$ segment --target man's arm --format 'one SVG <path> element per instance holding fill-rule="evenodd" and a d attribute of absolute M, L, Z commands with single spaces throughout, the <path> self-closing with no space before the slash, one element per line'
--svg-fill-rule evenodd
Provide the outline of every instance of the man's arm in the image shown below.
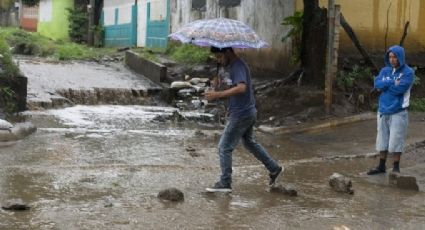
<path fill-rule="evenodd" d="M 384 80 L 385 75 L 383 74 L 384 70 L 381 70 L 381 71 L 377 77 L 375 78 L 374 83 L 374 88 L 378 89 L 379 91 L 383 91 L 387 90 L 390 85 L 395 83 L 392 81 Z"/>
<path fill-rule="evenodd" d="M 399 79 L 393 85 L 389 86 L 388 91 L 391 94 L 396 96 L 401 95 L 402 95 L 412 86 L 414 78 L 414 74 L 413 73 L 409 73 L 403 76 Z"/>
<path fill-rule="evenodd" d="M 208 100 L 213 100 L 222 98 L 226 98 L 237 95 L 242 94 L 246 92 L 246 87 L 247 87 L 245 83 L 238 83 L 236 86 L 226 90 L 222 91 L 208 91 L 203 94 L 206 98 Z"/>

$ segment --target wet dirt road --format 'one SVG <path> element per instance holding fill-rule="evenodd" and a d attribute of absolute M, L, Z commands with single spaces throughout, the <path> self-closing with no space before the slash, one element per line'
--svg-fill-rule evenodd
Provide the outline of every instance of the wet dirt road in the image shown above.
<path fill-rule="evenodd" d="M 367 121 L 333 129 L 295 135 L 275 136 L 257 133 L 258 138 L 275 158 L 286 167 L 284 176 L 280 182 L 294 185 L 298 191 L 298 197 L 289 197 L 268 192 L 268 175 L 265 169 L 239 145 L 234 154 L 234 175 L 233 194 L 206 194 L 204 188 L 215 182 L 219 174 L 217 146 L 220 129 L 201 126 L 193 122 L 156 122 L 151 119 L 167 110 L 136 106 L 78 106 L 72 108 L 39 112 L 30 112 L 26 114 L 39 129 L 35 134 L 13 145 L 0 147 L 0 201 L 13 198 L 22 198 L 32 206 L 31 210 L 24 212 L 11 212 L 0 210 L 0 229 L 296 229 L 329 229 L 343 225 L 351 229 L 422 229 L 425 224 L 425 183 L 420 183 L 420 192 L 405 191 L 377 183 L 373 183 L 358 175 L 374 165 L 376 159 L 365 158 L 345 159 L 335 159 L 331 156 L 366 154 L 374 152 L 375 121 Z M 334 172 L 340 172 L 353 178 L 354 196 L 336 193 L 329 188 L 327 179 Z M 409 143 L 425 139 L 423 133 L 425 127 L 424 114 L 411 115 Z M 185 193 L 185 201 L 180 203 L 163 202 L 155 198 L 159 190 L 175 186 Z M 190 146 L 200 155 L 194 158 L 185 149 Z"/>

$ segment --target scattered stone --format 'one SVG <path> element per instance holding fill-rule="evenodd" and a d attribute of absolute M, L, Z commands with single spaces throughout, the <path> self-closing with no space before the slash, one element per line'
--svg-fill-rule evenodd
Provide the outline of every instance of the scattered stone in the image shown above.
<path fill-rule="evenodd" d="M 278 193 L 289 196 L 296 196 L 298 195 L 297 191 L 293 186 L 287 185 L 275 185 L 271 187 L 270 188 L 270 192 L 273 193 Z"/>
<path fill-rule="evenodd" d="M 200 78 L 193 78 L 189 81 L 192 85 L 196 85 L 200 83 Z"/>
<path fill-rule="evenodd" d="M 208 78 L 199 78 L 200 82 L 200 83 L 204 83 L 204 84 L 209 82 L 211 80 Z"/>
<path fill-rule="evenodd" d="M 351 194 L 351 195 L 354 194 L 354 190 L 352 188 L 352 183 L 350 179 L 338 173 L 334 173 L 329 179 L 329 184 L 335 191 L 340 192 Z"/>
<path fill-rule="evenodd" d="M 12 211 L 20 211 L 29 210 L 30 208 L 30 206 L 24 202 L 23 203 L 22 199 L 11 199 L 2 204 L 2 209 Z"/>
<path fill-rule="evenodd" d="M 197 65 L 196 67 L 195 65 L 192 69 L 193 72 L 203 72 L 209 70 L 209 66 L 203 65 Z"/>
<path fill-rule="evenodd" d="M 197 153 L 195 148 L 189 146 L 189 147 L 186 148 L 186 150 L 189 154 L 191 157 L 197 157 L 201 156 Z"/>
<path fill-rule="evenodd" d="M 196 92 L 201 93 L 201 92 L 205 92 L 206 90 L 205 83 L 203 86 L 199 84 L 198 85 L 194 85 L 193 88 Z"/>
<path fill-rule="evenodd" d="M 192 86 L 193 85 L 188 82 L 180 81 L 174 81 L 176 82 L 172 82 L 170 88 L 177 89 L 191 88 Z"/>
<path fill-rule="evenodd" d="M 194 135 L 199 137 L 203 137 L 207 136 L 205 133 L 200 130 L 196 130 L 194 134 Z"/>
<path fill-rule="evenodd" d="M 5 120 L 0 119 L 0 130 L 10 130 L 13 126 L 12 124 Z"/>
<path fill-rule="evenodd" d="M 186 151 L 190 152 L 194 152 L 197 150 L 194 148 L 189 146 L 189 147 L 186 148 Z"/>
<path fill-rule="evenodd" d="M 390 183 L 394 184 L 398 188 L 408 190 L 419 191 L 419 187 L 417 183 L 416 177 L 408 175 L 404 175 L 397 173 L 392 173 L 392 171 L 389 175 Z"/>
<path fill-rule="evenodd" d="M 191 97 L 193 93 L 194 94 L 196 91 L 196 89 L 192 88 L 183 88 L 185 89 L 180 89 L 177 94 L 179 94 L 177 95 L 184 98 L 188 97 Z"/>
<path fill-rule="evenodd" d="M 192 157 L 198 157 L 201 155 L 195 151 L 196 152 L 189 152 L 189 155 Z"/>
<path fill-rule="evenodd" d="M 341 226 L 337 226 L 333 227 L 333 230 L 350 230 L 350 228 L 348 228 L 348 227 L 344 225 L 339 225 Z"/>
<path fill-rule="evenodd" d="M 166 117 L 165 119 L 162 115 L 158 115 L 152 119 L 154 121 L 161 122 L 163 122 L 161 123 L 166 122 Z"/>
<path fill-rule="evenodd" d="M 179 190 L 176 188 L 168 188 L 170 189 L 166 189 L 159 192 L 157 197 L 163 200 L 166 200 L 175 202 L 184 201 L 184 196 L 183 192 Z"/>
<path fill-rule="evenodd" d="M 104 205 L 105 208 L 113 207 L 113 203 L 109 201 L 107 201 Z"/>

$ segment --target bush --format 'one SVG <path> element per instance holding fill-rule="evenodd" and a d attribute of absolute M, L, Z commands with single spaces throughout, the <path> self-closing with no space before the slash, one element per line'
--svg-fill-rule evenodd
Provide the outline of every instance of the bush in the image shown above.
<path fill-rule="evenodd" d="M 336 85 L 340 88 L 344 90 L 347 90 L 354 87 L 355 86 L 355 82 L 361 80 L 373 80 L 373 75 L 370 70 L 370 68 L 363 68 L 357 65 L 354 65 L 351 71 L 342 71 L 338 72 L 336 79 Z"/>
<path fill-rule="evenodd" d="M 55 41 L 40 35 L 41 34 L 23 31 L 15 28 L 2 28 L 0 31 L 0 39 L 4 39 L 13 49 L 13 53 L 18 54 L 46 57 L 53 57 L 62 60 L 83 60 L 98 59 L 102 56 L 107 55 L 111 55 L 117 51 L 113 48 L 101 48 L 95 49 L 82 44 L 78 44 L 66 41 L 60 40 Z"/>
<path fill-rule="evenodd" d="M 15 76 L 19 74 L 19 70 L 17 66 L 13 63 L 12 58 L 10 53 L 10 49 L 6 42 L 0 38 L 0 77 L 11 77 Z"/>
<path fill-rule="evenodd" d="M 40 56 L 48 56 L 54 54 L 54 42 L 51 40 L 36 33 L 32 33 L 23 31 L 22 30 L 9 28 L 10 29 L 5 29 L 0 32 L 0 39 L 2 38 L 6 40 L 11 47 L 13 47 L 13 53 L 18 54 Z"/>
<path fill-rule="evenodd" d="M 79 43 L 85 42 L 87 40 L 86 37 L 88 30 L 88 19 L 86 11 L 81 7 L 76 7 L 75 9 L 69 8 L 66 10 L 69 12 L 68 19 L 70 23 L 69 26 L 69 34 L 72 41 Z"/>
<path fill-rule="evenodd" d="M 416 99 L 411 99 L 409 109 L 412 111 L 425 112 L 425 98 L 414 98 Z"/>

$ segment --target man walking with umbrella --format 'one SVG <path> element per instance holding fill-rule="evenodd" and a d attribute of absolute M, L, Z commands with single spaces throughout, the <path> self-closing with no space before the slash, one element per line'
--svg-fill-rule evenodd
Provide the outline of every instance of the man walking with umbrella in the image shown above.
<path fill-rule="evenodd" d="M 273 185 L 278 177 L 282 174 L 283 169 L 267 152 L 260 144 L 255 141 L 253 133 L 253 128 L 256 122 L 256 111 L 254 95 L 249 68 L 246 63 L 239 58 L 234 52 L 232 48 L 221 48 L 211 47 L 211 51 L 215 56 L 218 62 L 223 66 L 229 68 L 231 84 L 229 89 L 222 91 L 207 91 L 204 95 L 209 100 L 214 100 L 218 99 L 229 98 L 229 106 L 228 110 L 229 118 L 219 143 L 219 153 L 221 173 L 219 181 L 213 186 L 205 189 L 210 192 L 231 192 L 232 174 L 232 153 L 241 138 L 245 148 L 251 153 L 260 161 L 262 162 L 269 172 L 270 179 L 269 186 Z"/>
<path fill-rule="evenodd" d="M 214 192 L 231 192 L 232 160 L 232 153 L 241 138 L 244 146 L 259 160 L 264 164 L 270 173 L 270 185 L 274 184 L 278 176 L 282 174 L 283 169 L 276 161 L 272 159 L 264 148 L 254 140 L 253 132 L 253 128 L 256 121 L 256 110 L 250 71 L 246 64 L 233 52 L 233 48 L 253 48 L 257 49 L 269 46 L 265 41 L 261 40 L 254 30 L 242 22 L 235 20 L 224 18 L 211 19 L 199 20 L 190 23 L 168 36 L 175 40 L 200 46 L 209 46 L 220 64 L 230 69 L 230 76 L 231 82 L 226 83 L 232 87 L 223 91 L 206 91 L 205 96 L 208 100 L 212 100 L 224 98 L 229 98 L 230 100 L 228 111 L 230 117 L 220 141 L 219 146 L 219 150 L 221 173 L 220 180 L 213 186 L 207 189 L 207 191 Z"/>

